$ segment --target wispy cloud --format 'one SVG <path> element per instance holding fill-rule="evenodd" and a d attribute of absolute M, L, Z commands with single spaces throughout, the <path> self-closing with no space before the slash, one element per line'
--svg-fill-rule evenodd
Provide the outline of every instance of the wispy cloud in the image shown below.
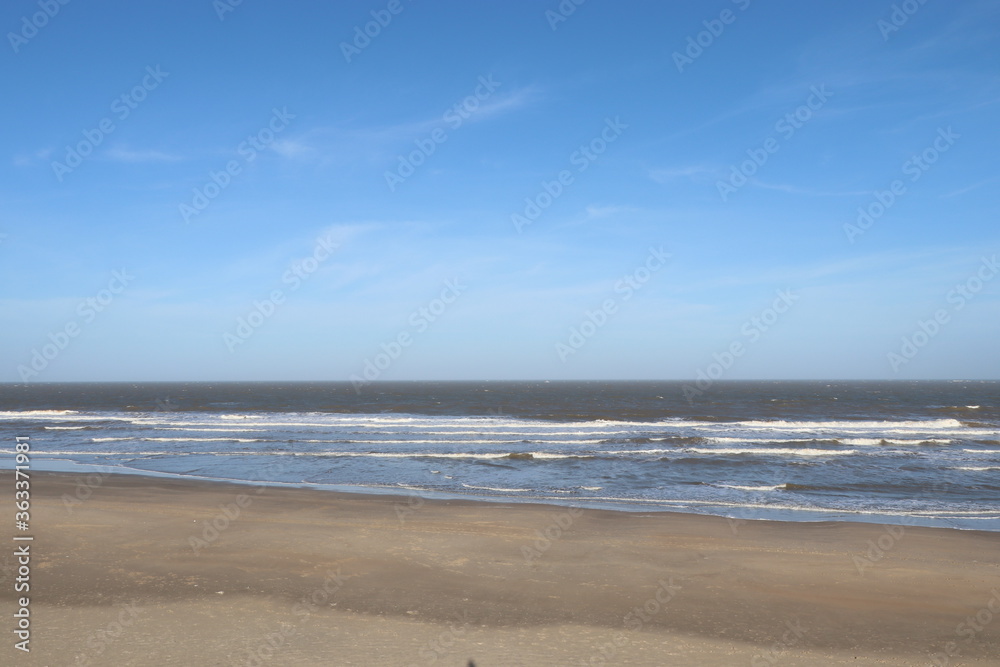
<path fill-rule="evenodd" d="M 307 158 L 316 153 L 316 148 L 305 140 L 301 139 L 290 139 L 278 140 L 272 143 L 270 148 L 283 157 L 290 159 L 302 159 Z"/>
<path fill-rule="evenodd" d="M 977 189 L 983 186 L 1000 180 L 1000 176 L 995 176 L 990 178 L 989 178 L 951 192 L 941 195 L 942 198 L 949 198 L 962 195 Z"/>
<path fill-rule="evenodd" d="M 379 138 L 388 142 L 409 140 L 421 134 L 446 125 L 446 116 L 457 107 L 463 110 L 461 116 L 463 125 L 492 119 L 522 108 L 541 98 L 542 90 L 539 86 L 531 85 L 507 92 L 499 92 L 474 105 L 466 104 L 470 96 L 454 100 L 440 115 L 414 121 L 410 121 L 369 130 L 370 136 Z"/>
<path fill-rule="evenodd" d="M 780 191 L 792 194 L 808 196 L 829 197 L 860 196 L 870 194 L 868 191 L 833 191 L 819 190 L 812 188 L 806 188 L 785 184 L 769 184 L 753 179 L 750 183 L 755 186 L 767 189 Z"/>
<path fill-rule="evenodd" d="M 383 159 L 399 145 L 411 142 L 426 135 L 437 128 L 444 128 L 447 132 L 458 131 L 448 124 L 444 116 L 457 106 L 461 106 L 466 98 L 460 98 L 451 102 L 439 115 L 386 125 L 353 127 L 345 125 L 338 127 L 315 127 L 297 135 L 274 142 L 271 147 L 280 155 L 288 160 L 317 161 L 324 164 L 338 161 L 338 156 L 350 156 L 353 160 L 360 156 L 366 156 L 377 161 Z M 529 85 L 505 93 L 500 91 L 481 102 L 474 109 L 469 107 L 461 116 L 463 126 L 495 119 L 529 106 L 542 98 L 543 91 L 538 85 Z"/>
<path fill-rule="evenodd" d="M 663 140 L 670 141 L 700 134 L 706 130 L 744 116 L 774 114 L 776 119 L 803 102 L 811 86 L 825 84 L 833 94 L 833 100 L 821 110 L 824 118 L 840 120 L 865 113 L 893 110 L 911 126 L 914 121 L 950 116 L 992 104 L 996 100 L 997 80 L 991 71 L 943 63 L 942 54 L 950 56 L 976 48 L 987 48 L 996 38 L 995 32 L 983 27 L 995 24 L 997 4 L 991 0 L 969 3 L 957 17 L 936 31 L 935 35 L 912 45 L 892 41 L 888 46 L 880 39 L 870 39 L 878 33 L 873 20 L 869 32 L 847 31 L 824 33 L 804 43 L 798 56 L 792 58 L 792 73 L 757 89 L 691 127 L 683 127 Z M 933 95 L 936 90 L 950 91 L 945 95 Z"/>
<path fill-rule="evenodd" d="M 703 176 L 714 177 L 718 175 L 718 170 L 707 166 L 694 165 L 683 167 L 658 169 L 650 170 L 648 174 L 649 178 L 655 182 L 665 184 L 681 179 L 700 180 L 697 178 Z"/>
<path fill-rule="evenodd" d="M 940 47 L 967 50 L 971 46 L 993 40 L 996 36 L 993 27 L 998 16 L 998 5 L 992 0 L 982 0 L 956 6 L 957 15 L 941 27 L 931 36 L 914 45 L 910 50 L 917 52 Z"/>
<path fill-rule="evenodd" d="M 50 148 L 44 148 L 29 154 L 20 154 L 13 157 L 12 161 L 15 166 L 30 166 L 42 162 L 48 161 L 51 157 L 54 151 Z"/>
<path fill-rule="evenodd" d="M 607 206 L 589 205 L 585 207 L 585 211 L 589 219 L 603 218 L 625 213 L 631 213 L 637 210 L 635 207 L 629 206 L 615 205 Z"/>
<path fill-rule="evenodd" d="M 488 119 L 525 107 L 542 98 L 542 89 L 535 85 L 529 85 L 505 94 L 501 93 L 491 98 L 476 109 L 474 113 L 470 115 L 469 122 L 475 122 Z"/>

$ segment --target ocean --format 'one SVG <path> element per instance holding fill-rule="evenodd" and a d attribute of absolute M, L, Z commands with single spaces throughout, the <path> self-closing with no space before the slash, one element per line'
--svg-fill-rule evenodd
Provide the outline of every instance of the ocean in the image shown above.
<path fill-rule="evenodd" d="M 531 382 L 376 382 L 356 390 L 348 383 L 51 383 L 0 385 L 0 464 L 13 468 L 15 436 L 30 436 L 32 469 L 77 472 L 84 478 L 97 472 L 139 473 L 441 498 L 547 503 L 646 512 L 664 510 L 792 521 L 859 521 L 1000 531 L 1000 381 L 844 382 L 717 382 L 689 401 L 682 382 Z"/>

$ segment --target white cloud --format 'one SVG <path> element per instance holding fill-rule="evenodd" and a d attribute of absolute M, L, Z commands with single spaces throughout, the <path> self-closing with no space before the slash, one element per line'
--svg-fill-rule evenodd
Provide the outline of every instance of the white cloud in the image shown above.
<path fill-rule="evenodd" d="M 685 167 L 658 169 L 650 170 L 649 174 L 649 178 L 657 183 L 666 184 L 681 179 L 686 179 L 697 180 L 697 177 L 704 176 L 713 176 L 717 175 L 717 170 L 704 166 L 695 165 Z"/>
<path fill-rule="evenodd" d="M 284 140 L 278 140 L 272 143 L 270 147 L 281 156 L 290 159 L 299 159 L 308 157 L 314 153 L 316 149 L 301 139 L 286 139 Z"/>
<path fill-rule="evenodd" d="M 948 193 L 941 195 L 942 198 L 949 198 L 962 195 L 986 185 L 1000 180 L 1000 177 L 992 177 Z"/>
<path fill-rule="evenodd" d="M 399 144 L 409 143 L 425 136 L 436 128 L 444 128 L 448 133 L 457 132 L 462 128 L 453 128 L 446 123 L 443 116 L 457 105 L 461 105 L 467 97 L 462 97 L 441 108 L 440 113 L 435 116 L 388 125 L 356 128 L 338 127 L 315 127 L 296 136 L 274 142 L 271 147 L 284 158 L 291 160 L 316 160 L 325 164 L 334 161 L 348 159 L 355 160 L 360 156 L 366 156 L 375 161 L 380 161 L 393 152 Z M 530 104 L 541 96 L 541 88 L 531 85 L 506 92 L 499 91 L 488 98 L 472 111 L 463 116 L 462 126 L 503 116 Z"/>
<path fill-rule="evenodd" d="M 14 156 L 13 161 L 14 166 L 30 166 L 39 162 L 44 162 L 50 159 L 54 151 L 50 148 L 43 148 L 31 154 L 22 154 Z"/>
<path fill-rule="evenodd" d="M 832 191 L 818 190 L 811 188 L 805 188 L 784 184 L 770 184 L 755 180 L 752 180 L 752 185 L 766 189 L 775 190 L 798 195 L 828 197 L 856 196 L 869 195 L 871 191 Z"/>

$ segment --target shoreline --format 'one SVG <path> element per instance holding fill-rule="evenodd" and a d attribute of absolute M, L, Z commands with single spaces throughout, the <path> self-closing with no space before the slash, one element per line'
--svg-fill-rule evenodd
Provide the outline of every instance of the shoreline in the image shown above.
<path fill-rule="evenodd" d="M 667 503 L 690 504 L 702 504 L 706 507 L 722 507 L 717 503 L 689 500 L 639 500 L 578 497 L 555 497 L 493 496 L 393 486 L 374 486 L 264 480 L 246 480 L 227 478 L 198 476 L 167 472 L 142 470 L 109 465 L 79 463 L 70 459 L 37 459 L 33 461 L 33 470 L 49 474 L 134 476 L 212 484 L 227 484 L 308 490 L 352 496 L 396 496 L 407 498 L 418 496 L 424 500 L 466 501 L 475 503 L 533 505 L 560 507 L 578 507 L 582 509 L 629 513 L 660 513 L 718 517 L 735 521 L 770 521 L 782 523 L 804 524 L 833 522 L 838 523 L 936 528 L 948 530 L 980 532 L 1000 534 L 1000 530 L 981 529 L 973 526 L 940 525 L 944 519 L 872 512 L 867 514 L 822 508 L 793 508 L 756 507 L 744 517 L 732 517 L 722 512 L 688 510 L 662 506 Z M 8 461 L 0 458 L 0 470 L 12 469 L 13 457 Z"/>
<path fill-rule="evenodd" d="M 433 499 L 110 474 L 88 486 L 84 475 L 32 471 L 32 648 L 17 664 L 72 664 L 81 655 L 92 664 L 345 664 L 459 665 L 586 664 L 597 655 L 611 664 L 657 665 L 802 664 L 934 664 L 932 656 L 954 643 L 951 664 L 989 665 L 1000 653 L 1000 533 L 845 522 L 789 522 L 742 520 L 678 512 L 621 512 L 535 504 Z M 959 635 L 958 626 L 994 603 L 997 620 Z M 0 594 L 4 614 L 16 604 L 8 581 Z M 3 472 L 0 487 L 13 490 L 13 473 Z M 13 652 L 12 639 L 0 655 Z"/>

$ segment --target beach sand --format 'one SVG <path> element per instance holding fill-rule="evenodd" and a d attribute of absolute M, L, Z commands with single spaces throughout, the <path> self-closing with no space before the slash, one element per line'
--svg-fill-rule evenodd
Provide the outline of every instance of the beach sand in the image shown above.
<path fill-rule="evenodd" d="M 854 523 L 735 522 L 724 518 L 676 513 L 629 513 L 522 504 L 441 501 L 119 475 L 100 477 L 32 472 L 31 531 L 15 531 L 12 504 L 7 548 L 0 557 L 0 608 L 7 627 L 0 657 L 2 665 L 424 665 L 489 667 L 519 665 L 1000 665 L 1000 534 Z M 30 654 L 15 649 L 16 577 L 15 534 L 30 535 Z M 12 499 L 15 481 L 9 472 L 0 476 L 2 495 Z"/>

